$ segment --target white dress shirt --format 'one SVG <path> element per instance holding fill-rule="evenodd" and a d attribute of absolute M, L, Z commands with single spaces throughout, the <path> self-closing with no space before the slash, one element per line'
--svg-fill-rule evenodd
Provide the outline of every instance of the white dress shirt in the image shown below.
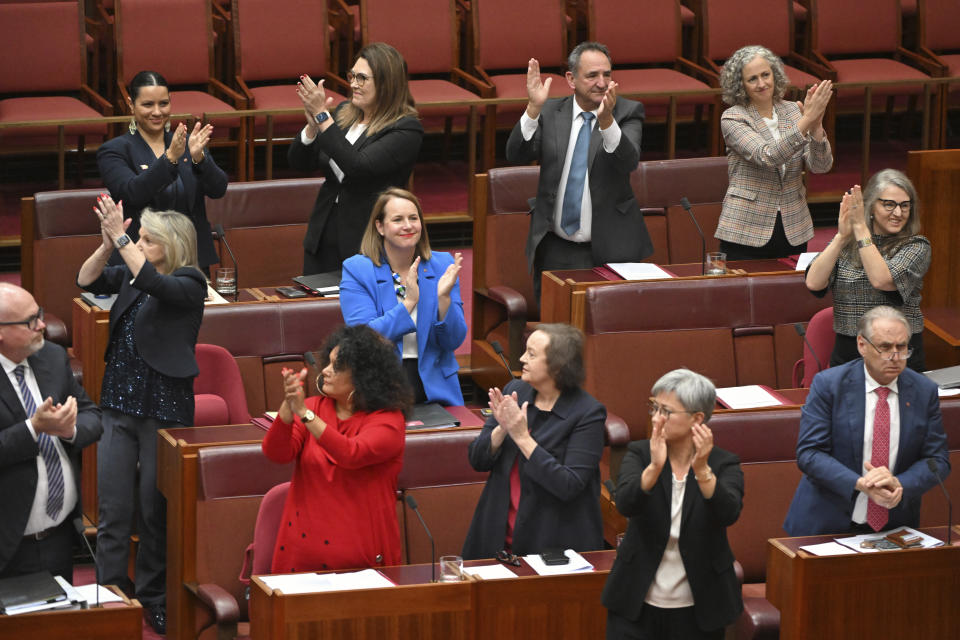
<path fill-rule="evenodd" d="M 882 385 L 875 381 L 864 366 L 865 378 L 865 404 L 863 454 L 863 461 L 871 461 L 872 454 L 875 412 L 878 400 L 875 389 Z M 889 457 L 887 467 L 893 473 L 898 453 L 900 429 L 899 418 L 898 381 L 894 380 L 890 384 L 886 385 L 890 390 L 887 400 L 890 410 Z M 858 492 L 851 520 L 856 523 L 865 523 L 867 518 L 867 506 L 869 499 L 866 493 Z M 867 472 L 865 468 L 861 470 L 861 475 Z"/>

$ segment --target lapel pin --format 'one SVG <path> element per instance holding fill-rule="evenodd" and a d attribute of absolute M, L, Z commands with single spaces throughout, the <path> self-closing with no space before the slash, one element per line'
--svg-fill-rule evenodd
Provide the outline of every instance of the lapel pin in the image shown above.
<path fill-rule="evenodd" d="M 141 164 L 140 166 L 141 170 L 147 170 L 148 168 L 149 167 L 145 164 Z"/>

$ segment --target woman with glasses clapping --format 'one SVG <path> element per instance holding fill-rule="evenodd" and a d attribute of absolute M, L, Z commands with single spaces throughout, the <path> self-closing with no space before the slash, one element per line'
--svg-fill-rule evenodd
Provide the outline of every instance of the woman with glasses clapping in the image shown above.
<path fill-rule="evenodd" d="M 616 491 L 616 509 L 630 520 L 603 592 L 602 601 L 608 612 L 606 639 L 682 638 L 686 640 L 723 639 L 725 626 L 736 620 L 742 609 L 741 591 L 726 530 L 738 520 L 743 503 L 744 479 L 738 456 L 714 446 L 712 432 L 706 423 L 712 415 L 716 394 L 712 381 L 688 369 L 677 369 L 662 376 L 651 389 L 650 410 L 652 429 L 650 439 L 630 442 L 619 472 Z"/>
<path fill-rule="evenodd" d="M 842 197 L 837 235 L 809 266 L 806 275 L 806 285 L 816 296 L 824 296 L 829 289 L 833 292 L 835 345 L 829 361 L 833 367 L 860 357 L 857 346 L 857 321 L 867 311 L 881 304 L 898 308 L 908 318 L 911 334 L 907 366 L 919 372 L 926 370 L 922 340 L 923 316 L 920 309 L 922 282 L 931 262 L 931 247 L 928 239 L 922 236 L 915 187 L 906 175 L 894 169 L 885 169 L 872 176 L 863 191 L 856 185 Z"/>
<path fill-rule="evenodd" d="M 308 76 L 301 76 L 296 91 L 303 104 L 307 125 L 294 139 L 288 153 L 288 161 L 293 168 L 303 171 L 323 170 L 326 179 L 318 195 L 310 217 L 304 241 L 304 275 L 340 270 L 342 262 L 358 252 L 371 210 L 379 194 L 390 187 L 406 187 L 421 146 L 423 131 L 408 86 L 406 64 L 399 51 L 384 43 L 372 43 L 361 49 L 352 68 L 347 74 L 351 90 L 351 98 L 334 108 L 333 98 L 326 96 L 323 81 L 315 82 Z"/>

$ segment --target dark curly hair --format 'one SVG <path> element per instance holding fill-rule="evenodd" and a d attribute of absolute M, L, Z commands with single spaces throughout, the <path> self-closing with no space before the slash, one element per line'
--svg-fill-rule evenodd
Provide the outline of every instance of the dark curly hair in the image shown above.
<path fill-rule="evenodd" d="M 365 325 L 341 326 L 330 335 L 320 352 L 319 365 L 322 371 L 330 362 L 330 354 L 334 348 L 339 348 L 336 360 L 333 364 L 335 371 L 349 371 L 354 386 L 353 407 L 355 411 L 401 410 L 406 416 L 411 406 L 413 394 L 393 345 L 374 330 Z"/>

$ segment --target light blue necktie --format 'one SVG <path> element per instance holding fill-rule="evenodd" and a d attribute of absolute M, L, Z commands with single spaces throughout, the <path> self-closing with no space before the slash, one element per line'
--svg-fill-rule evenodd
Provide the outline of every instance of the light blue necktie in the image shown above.
<path fill-rule="evenodd" d="M 573 235 L 580 227 L 580 220 L 584 187 L 588 162 L 589 150 L 589 143 L 592 130 L 591 124 L 595 114 L 588 112 L 581 112 L 583 120 L 577 138 L 571 160 L 569 172 L 564 194 L 561 219 L 561 227 L 567 235 Z"/>
<path fill-rule="evenodd" d="M 46 512 L 51 518 L 56 519 L 63 507 L 64 493 L 64 481 L 60 458 L 52 438 L 45 433 L 38 433 L 38 445 L 46 467 L 48 482 L 48 494 Z M 28 417 L 32 418 L 37 408 L 33 395 L 26 383 L 24 376 L 24 365 L 19 365 L 13 370 L 19 386 L 25 410 Z"/>

